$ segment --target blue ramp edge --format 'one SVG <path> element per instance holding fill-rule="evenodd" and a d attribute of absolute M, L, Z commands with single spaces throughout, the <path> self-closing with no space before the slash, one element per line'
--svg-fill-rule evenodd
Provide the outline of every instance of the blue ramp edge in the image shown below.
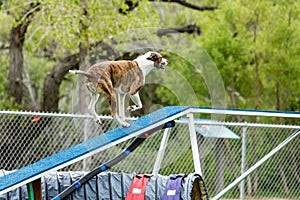
<path fill-rule="evenodd" d="M 92 151 L 98 149 L 132 134 L 148 127 L 155 124 L 179 114 L 184 111 L 185 111 L 192 107 L 186 106 L 168 106 L 170 107 L 165 107 L 152 113 L 131 122 L 131 126 L 128 128 L 122 128 L 120 127 L 104 133 L 83 142 L 79 144 L 59 152 L 43 159 L 35 163 L 31 164 L 4 176 L 0 177 L 0 191 L 5 190 L 23 182 L 27 180 L 38 176 L 55 168 L 75 159 L 87 154 Z"/>

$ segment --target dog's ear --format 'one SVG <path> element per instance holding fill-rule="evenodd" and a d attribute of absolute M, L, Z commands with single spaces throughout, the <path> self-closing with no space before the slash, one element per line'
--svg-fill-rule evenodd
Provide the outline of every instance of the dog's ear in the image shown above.
<path fill-rule="evenodd" d="M 154 61 L 158 59 L 158 57 L 156 53 L 151 53 L 149 57 L 145 58 L 148 60 Z"/>

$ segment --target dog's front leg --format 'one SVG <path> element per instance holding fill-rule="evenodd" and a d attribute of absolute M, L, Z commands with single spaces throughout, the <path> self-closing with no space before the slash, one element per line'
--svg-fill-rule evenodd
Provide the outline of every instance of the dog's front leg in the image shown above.
<path fill-rule="evenodd" d="M 118 93 L 118 110 L 120 118 L 124 121 L 125 121 L 125 100 L 126 94 L 122 94 Z"/>
<path fill-rule="evenodd" d="M 135 105 L 132 105 L 127 108 L 128 109 L 126 110 L 131 112 L 142 108 L 142 103 L 140 99 L 139 92 L 136 93 L 132 95 L 130 95 L 131 100 L 133 101 Z"/>

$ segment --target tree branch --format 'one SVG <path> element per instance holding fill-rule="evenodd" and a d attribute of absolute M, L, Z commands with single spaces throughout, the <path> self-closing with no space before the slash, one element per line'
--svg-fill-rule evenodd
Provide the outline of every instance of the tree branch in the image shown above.
<path fill-rule="evenodd" d="M 64 78 L 64 77 L 68 72 L 71 69 L 78 69 L 79 67 L 79 54 L 74 54 L 66 57 L 50 70 L 47 74 L 44 84 L 44 90 L 43 99 L 42 110 L 52 112 L 58 112 L 58 105 L 60 96 L 59 93 L 59 87 Z"/>
<path fill-rule="evenodd" d="M 192 34 L 199 35 L 201 34 L 201 30 L 200 27 L 199 27 L 195 25 L 189 25 L 185 26 L 172 28 L 160 29 L 157 31 L 157 35 L 160 37 L 164 35 L 166 35 L 174 33 L 187 33 Z"/>
<path fill-rule="evenodd" d="M 26 11 L 24 15 L 20 21 L 21 22 L 22 22 L 30 18 L 30 16 L 31 16 L 36 12 L 40 11 L 40 3 L 35 3 L 37 4 L 31 3 L 30 8 L 30 10 Z"/>
<path fill-rule="evenodd" d="M 201 6 L 195 5 L 191 3 L 187 2 L 184 0 L 160 0 L 163 2 L 177 3 L 185 7 L 200 11 L 212 11 L 216 9 L 218 9 L 218 7 L 214 6 Z M 151 1 L 157 1 L 155 0 L 148 0 Z"/>
<path fill-rule="evenodd" d="M 0 43 L 1 45 L 0 46 L 0 50 L 7 50 L 11 47 L 9 45 L 3 44 Z"/>
<path fill-rule="evenodd" d="M 154 1 L 167 2 L 172 3 L 176 3 L 182 6 L 199 11 L 212 11 L 218 9 L 218 7 L 214 6 L 200 6 L 187 2 L 184 0 L 148 0 L 154 2 Z M 126 10 L 121 9 L 120 7 L 119 12 L 119 13 L 124 14 L 126 14 L 131 11 L 138 6 L 139 1 L 135 2 L 134 2 L 131 0 L 126 0 L 125 3 L 128 7 Z"/>
<path fill-rule="evenodd" d="M 110 45 L 101 41 L 99 41 L 89 45 L 90 58 L 89 62 L 92 63 L 96 62 L 96 60 L 99 60 L 106 59 L 111 56 L 118 59 L 131 59 L 137 56 L 138 54 L 128 55 L 125 53 L 124 55 L 120 55 L 120 53 Z M 161 37 L 165 35 L 173 34 L 178 33 L 186 33 L 190 34 L 201 35 L 201 28 L 196 25 L 187 25 L 185 26 L 184 26 L 172 28 L 159 29 L 157 32 L 157 36 Z M 55 51 L 56 45 L 50 49 L 44 49 L 43 56 L 41 57 L 46 57 L 50 60 L 55 61 L 57 61 L 57 57 L 53 56 L 55 55 Z M 107 55 L 101 55 L 101 51 L 102 53 L 103 51 L 107 52 Z M 53 43 L 56 44 L 55 40 Z"/>

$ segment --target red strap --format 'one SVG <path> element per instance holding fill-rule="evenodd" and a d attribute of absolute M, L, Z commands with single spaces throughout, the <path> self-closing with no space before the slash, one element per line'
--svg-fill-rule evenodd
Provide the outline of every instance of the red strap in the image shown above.
<path fill-rule="evenodd" d="M 145 198 L 145 191 L 147 183 L 151 176 L 147 175 L 136 175 L 133 180 L 130 187 L 129 191 L 125 199 L 126 200 L 144 200 Z"/>

